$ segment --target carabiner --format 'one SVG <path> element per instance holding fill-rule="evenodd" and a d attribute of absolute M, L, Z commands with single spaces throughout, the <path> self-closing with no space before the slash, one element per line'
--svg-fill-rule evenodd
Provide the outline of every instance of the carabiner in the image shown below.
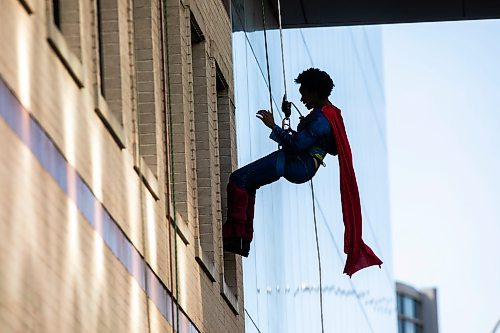
<path fill-rule="evenodd" d="M 282 124 L 282 129 L 288 131 L 290 131 L 291 127 L 290 126 L 290 119 L 289 117 L 285 117 L 284 119 L 283 117 Z"/>

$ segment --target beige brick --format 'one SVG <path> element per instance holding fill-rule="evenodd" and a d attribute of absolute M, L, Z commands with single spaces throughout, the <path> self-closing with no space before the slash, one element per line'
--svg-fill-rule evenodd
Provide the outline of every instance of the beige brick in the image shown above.
<path fill-rule="evenodd" d="M 111 132 L 95 111 L 98 105 L 99 63 L 96 17 L 96 1 L 64 1 L 68 6 L 64 11 L 62 34 L 71 51 L 81 63 L 83 87 L 79 87 L 47 41 L 47 11 L 43 10 L 45 1 L 38 2 L 33 15 L 29 15 L 14 1 L 7 1 L 0 12 L 0 69 L 1 77 L 54 142 L 169 290 L 175 295 L 175 264 L 171 223 L 166 218 L 170 205 L 165 194 L 172 186 L 167 180 L 174 171 L 176 208 L 184 221 L 189 245 L 177 238 L 179 262 L 187 274 L 179 281 L 180 303 L 190 318 L 202 332 L 232 333 L 244 331 L 244 315 L 235 316 L 220 294 L 220 281 L 212 283 L 196 261 L 195 237 L 202 236 L 200 243 L 214 263 L 216 279 L 224 269 L 242 308 L 241 261 L 233 257 L 221 262 L 220 225 L 225 194 L 224 171 L 234 164 L 234 117 L 230 102 L 232 98 L 231 27 L 220 0 L 190 1 L 190 7 L 184 7 L 176 0 L 167 0 L 170 82 L 164 82 L 162 32 L 159 1 L 102 0 L 103 42 L 108 49 L 104 55 L 106 103 L 123 132 L 125 148 L 121 149 L 116 143 Z M 79 211 L 27 148 L 0 119 L 0 150 L 5 162 L 0 165 L 0 194 L 6 199 L 0 205 L 0 325 L 2 332 L 173 332 L 171 327 Z M 190 14 L 195 17 L 208 41 L 201 51 L 206 57 L 202 62 L 190 45 Z M 229 84 L 226 111 L 215 91 L 215 62 Z M 146 162 L 141 171 L 149 170 L 159 187 L 156 199 L 136 171 L 141 156 Z M 172 103 L 174 157 L 172 171 L 166 159 L 170 158 L 169 121 L 165 103 Z M 165 99 L 164 83 L 169 83 L 172 94 Z M 195 71 L 196 66 L 205 66 L 202 71 Z M 29 73 L 29 81 L 22 74 Z"/>

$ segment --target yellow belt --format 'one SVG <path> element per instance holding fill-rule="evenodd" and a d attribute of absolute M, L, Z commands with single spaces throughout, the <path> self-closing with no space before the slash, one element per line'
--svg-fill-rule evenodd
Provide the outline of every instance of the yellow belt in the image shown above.
<path fill-rule="evenodd" d="M 324 157 L 320 154 L 318 153 L 314 153 L 316 154 L 311 154 L 311 155 L 313 158 L 316 170 L 318 167 L 319 169 L 319 165 L 323 165 L 324 163 L 322 162 Z"/>

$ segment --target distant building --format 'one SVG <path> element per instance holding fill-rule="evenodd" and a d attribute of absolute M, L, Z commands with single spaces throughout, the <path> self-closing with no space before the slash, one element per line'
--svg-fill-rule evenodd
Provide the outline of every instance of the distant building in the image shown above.
<path fill-rule="evenodd" d="M 397 304 L 398 314 L 398 329 L 399 333 L 438 333 L 437 294 L 437 288 L 430 288 L 418 290 L 408 285 L 396 281 Z"/>

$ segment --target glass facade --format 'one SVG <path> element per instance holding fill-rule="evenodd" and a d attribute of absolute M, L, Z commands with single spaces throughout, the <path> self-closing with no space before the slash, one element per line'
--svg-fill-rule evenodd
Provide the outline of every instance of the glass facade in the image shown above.
<path fill-rule="evenodd" d="M 307 113 L 300 101 L 298 87 L 292 80 L 302 71 L 310 67 L 317 67 L 328 72 L 336 84 L 331 99 L 342 111 L 352 150 L 362 205 L 364 240 L 384 262 L 382 269 L 371 267 L 355 274 L 352 279 L 342 274 L 346 257 L 343 251 L 344 228 L 342 220 L 337 157 L 328 156 L 325 160 L 327 167 L 321 167 L 313 180 L 321 257 L 325 332 L 397 332 L 396 299 L 392 268 L 388 191 L 386 130 L 381 41 L 381 32 L 379 27 L 341 27 L 337 28 L 315 28 L 287 30 L 283 32 L 285 69 L 288 98 L 298 106 L 302 113 Z M 243 261 L 246 332 L 320 332 L 319 278 L 310 183 L 295 185 L 282 180 L 258 190 L 255 215 L 255 233 L 249 257 Z M 238 156 L 238 164 L 242 166 L 277 149 L 276 144 L 269 139 L 270 130 L 255 117 L 256 110 L 270 108 L 268 87 L 271 86 L 276 123 L 281 120 L 282 115 L 279 108 L 284 91 L 279 29 L 267 30 L 267 39 L 270 76 L 268 80 L 261 2 L 235 1 L 232 6 L 234 67 Z M 298 114 L 292 111 L 292 128 L 298 124 Z M 269 13 L 265 16 L 267 26 L 276 25 Z M 263 12 L 271 13 L 267 7 Z"/>

